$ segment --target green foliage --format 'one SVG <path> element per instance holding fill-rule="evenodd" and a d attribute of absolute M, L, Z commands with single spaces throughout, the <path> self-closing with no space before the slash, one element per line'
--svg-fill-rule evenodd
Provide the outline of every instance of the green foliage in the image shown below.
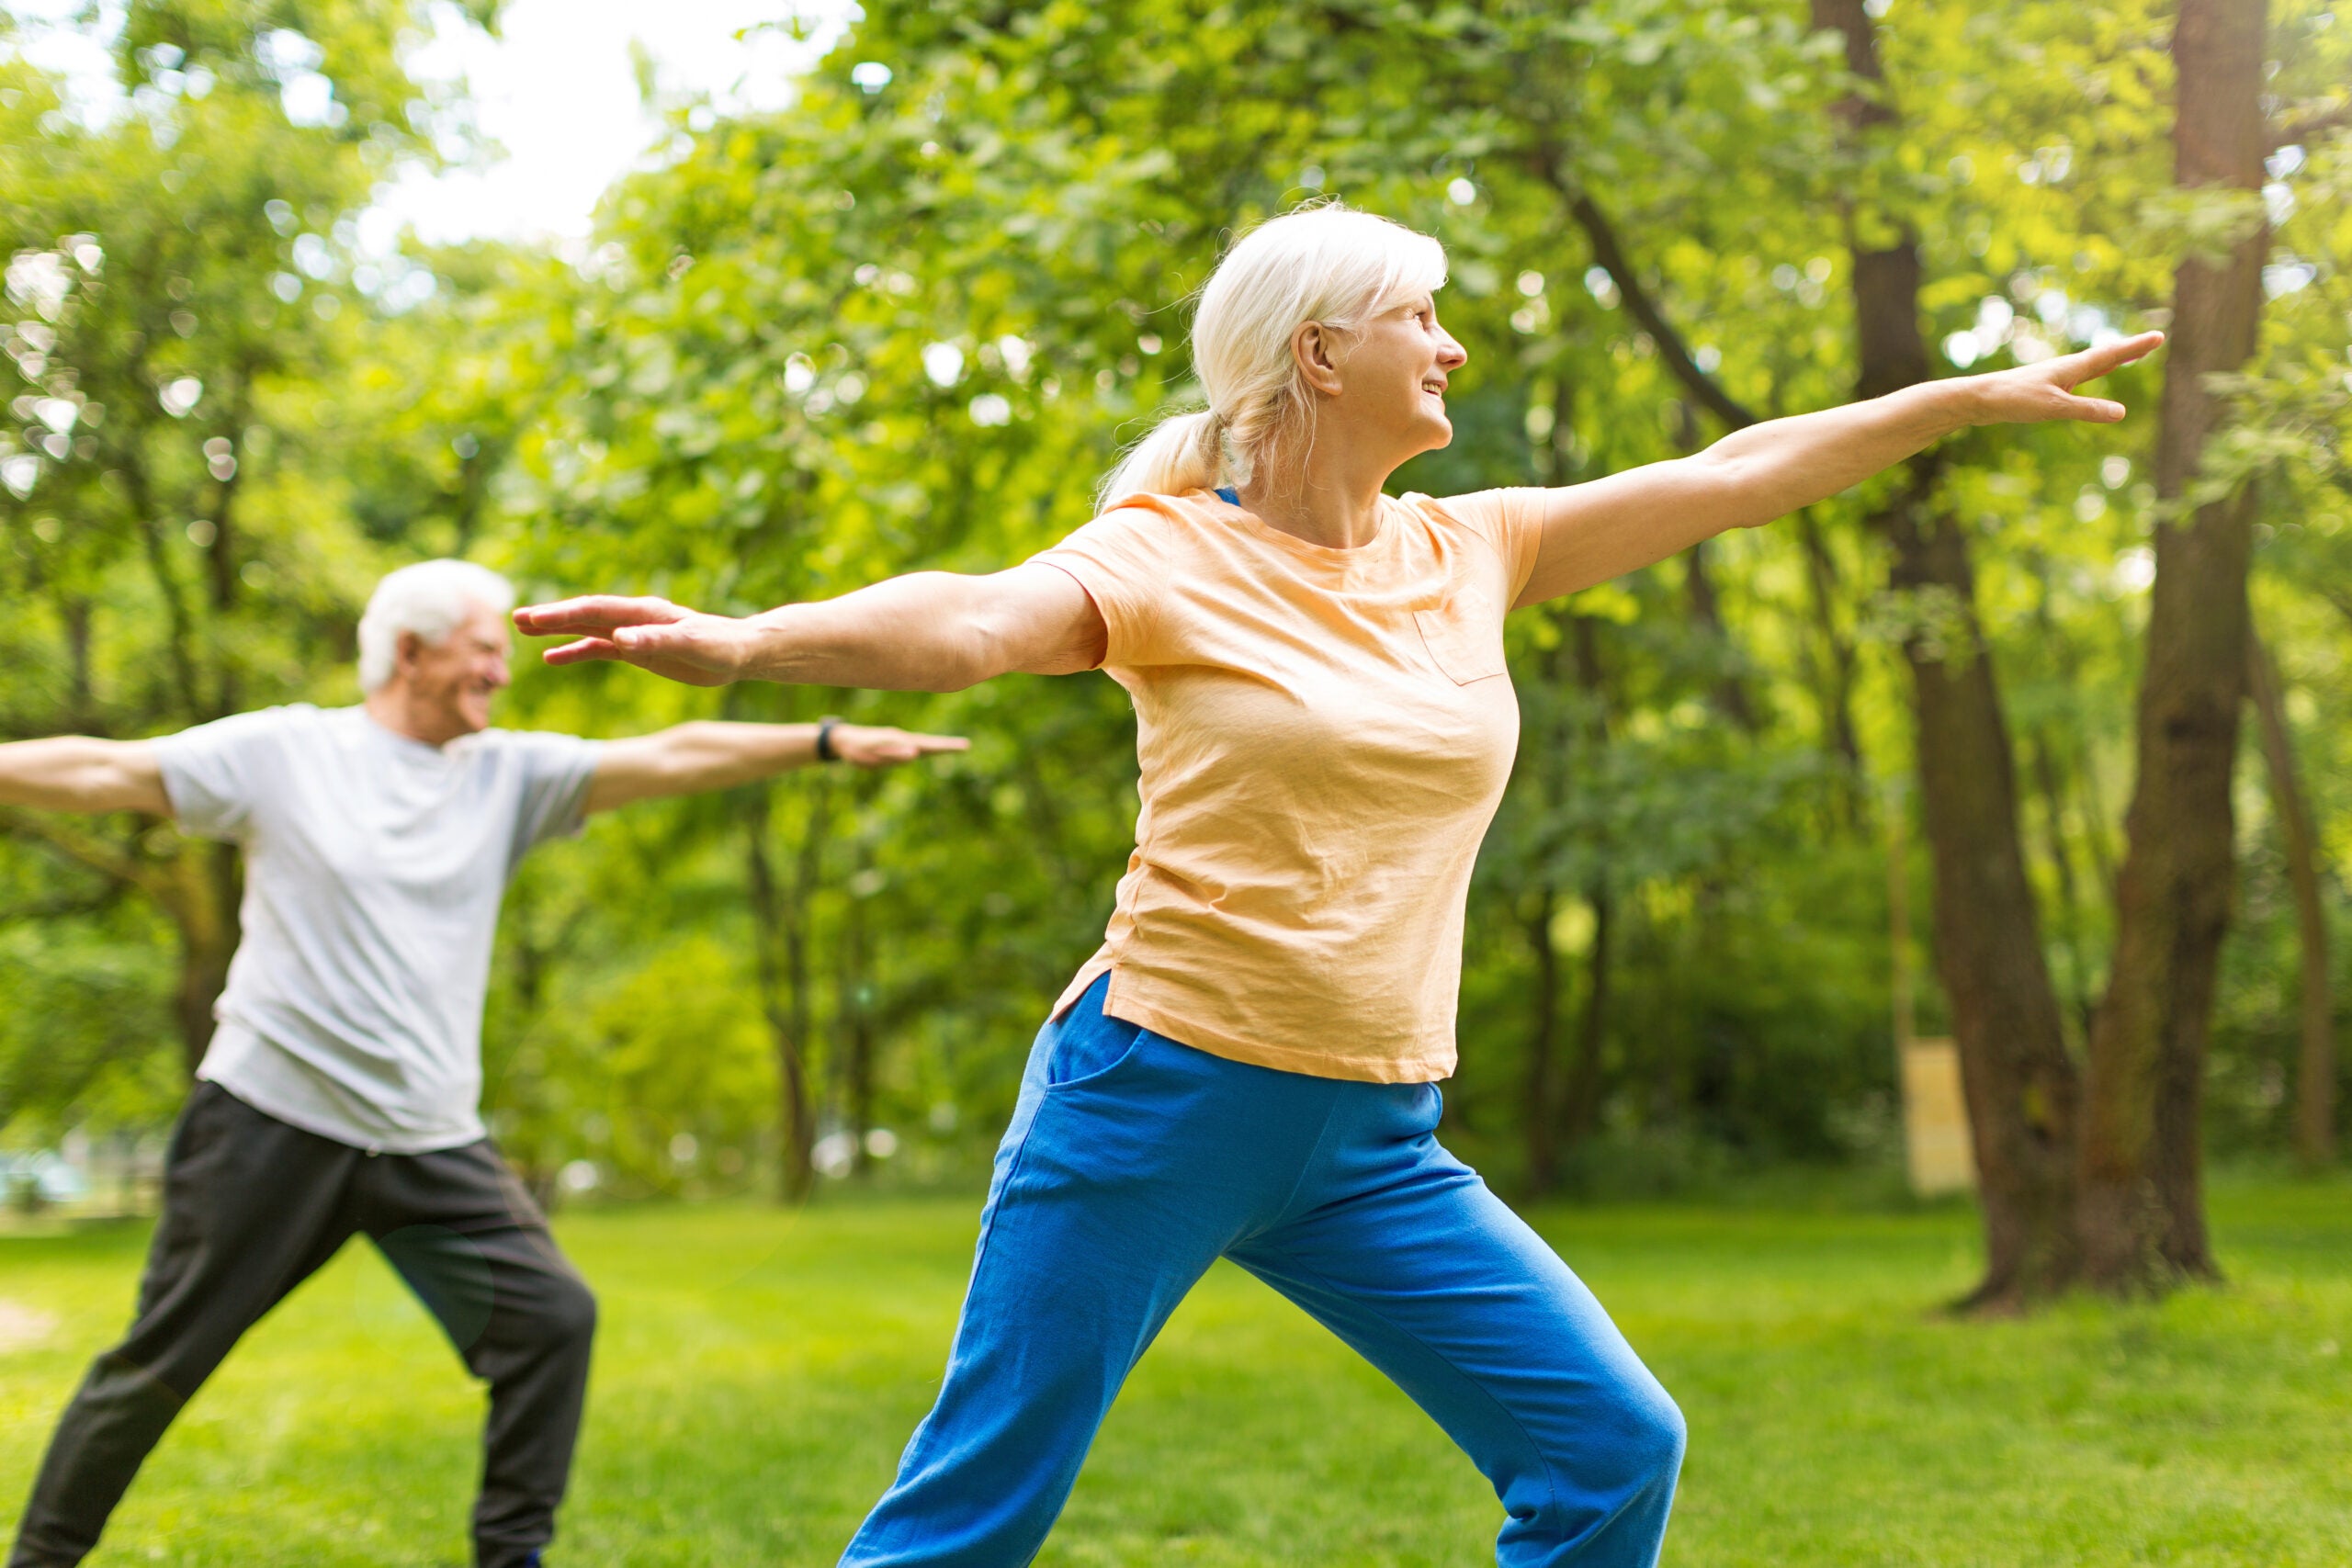
<path fill-rule="evenodd" d="M 433 288 L 429 274 L 357 257 L 354 217 L 398 160 L 433 159 L 463 141 L 398 61 L 413 8 L 401 5 L 213 3 L 132 5 L 117 39 L 125 100 L 111 110 L 69 106 L 58 85 L 12 54 L 0 60 L 0 252 L 6 254 L 8 423 L 0 429 L 0 591 L 13 610 L 0 634 L 0 738 L 76 732 L 136 738 L 293 698 L 346 699 L 353 613 L 402 530 L 362 531 L 345 499 L 367 471 L 349 453 L 384 439 L 342 391 L 360 346 L 399 340 L 384 315 Z M 46 1009 L 14 1020 L 0 1087 L 0 1126 L 21 1137 L 62 1120 L 122 1115 L 129 1086 L 148 1125 L 169 1114 L 179 1077 L 170 1062 L 201 1042 L 201 998 L 157 1006 L 193 976 L 217 976 L 235 938 L 235 862 L 152 822 L 77 823 L 26 812 L 0 819 L 0 930 Z"/>
<path fill-rule="evenodd" d="M 2158 320 L 2177 259 L 2255 210 L 2170 189 L 2168 12 L 2149 3 L 1999 8 L 1905 1 L 1877 21 L 1896 125 L 1841 137 L 1842 57 L 1796 5 L 1349 2 L 1317 8 L 1170 0 L 1028 6 L 876 0 L 783 112 L 729 119 L 678 104 L 662 157 L 610 191 L 581 258 L 478 245 L 360 269 L 342 224 L 390 161 L 461 144 L 465 109 L 398 76 L 402 6 L 214 4 L 133 6 L 123 60 L 137 112 L 96 130 L 55 111 L 52 85 L 10 63 L 0 141 L 24 293 L 12 346 L 28 398 L 82 398 L 67 433 L 26 411 L 0 459 L 36 482 L 0 500 L 6 730 L 141 733 L 289 694 L 344 699 L 351 607 L 377 570 L 416 554 L 473 551 L 542 592 L 633 589 L 739 614 L 916 569 L 989 570 L 1079 525 L 1121 444 L 1197 396 L 1182 350 L 1189 300 L 1234 230 L 1306 199 L 1335 195 L 1438 233 L 1453 257 L 1443 316 L 1473 356 L 1454 385 L 1455 442 L 1398 477 L 1431 492 L 1584 479 L 1692 450 L 1735 412 L 1796 412 L 1850 396 L 1849 244 L 1919 236 L 1928 332 L 1949 372 L 2029 360 Z M 1973 532 L 1981 649 L 1951 596 L 1889 593 L 1863 491 L 1512 623 L 1522 754 L 1474 888 L 1452 1131 L 1509 1185 L 1533 1118 L 1530 1055 L 1547 1018 L 1565 1066 L 1596 1010 L 1597 1091 L 1566 1174 L 1598 1189 L 1785 1159 L 1883 1159 L 1891 1129 L 1885 808 L 1911 763 L 1908 700 L 1894 644 L 1924 629 L 1996 667 L 2012 715 L 2023 820 L 2054 972 L 2076 1028 L 2102 984 L 2155 498 L 2146 477 L 2156 370 L 2118 376 L 2127 425 L 1982 431 L 1951 444 L 1941 494 Z M 978 1166 L 1046 1006 L 1096 942 L 1133 825 L 1132 718 L 1105 680 L 1012 678 L 948 697 L 778 690 L 691 694 L 625 671 L 521 669 L 503 722 L 612 736 L 695 716 L 852 717 L 971 733 L 974 750 L 874 781 L 808 773 L 730 796 L 633 808 L 527 865 L 503 932 L 486 1044 L 495 1126 L 540 1184 L 582 1158 L 622 1191 L 731 1191 L 774 1169 L 784 1048 L 810 1069 L 820 1127 L 921 1174 Z M 2352 762 L 2336 739 L 2352 625 L 2345 513 L 2346 144 L 2338 128 L 2273 161 L 2274 299 L 2208 481 L 2260 484 L 2267 519 L 2258 608 L 2279 657 L 2332 866 L 2352 851 Z M 12 821 L 0 961 L 58 992 L 54 1026 L 6 1025 L 0 1110 L 67 1122 L 156 1029 L 180 847 L 127 824 L 94 845 Z M 2293 948 L 2267 807 L 2248 784 L 2246 896 L 2215 1040 L 2217 1126 L 2252 1148 L 2279 1140 Z M 2281 118 L 2333 113 L 2351 35 L 2315 0 L 2281 0 L 2273 33 Z M 782 895 L 764 913 L 749 896 L 756 852 Z M 178 415 L 157 400 L 184 377 L 203 393 Z"/>

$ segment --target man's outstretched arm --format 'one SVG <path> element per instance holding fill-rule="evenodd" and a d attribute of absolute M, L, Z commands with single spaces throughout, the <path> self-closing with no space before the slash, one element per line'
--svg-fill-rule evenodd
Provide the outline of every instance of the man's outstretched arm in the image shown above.
<path fill-rule="evenodd" d="M 130 810 L 168 817 L 172 811 L 153 747 L 146 741 L 117 741 L 76 735 L 0 744 L 0 805 L 92 813 Z"/>
<path fill-rule="evenodd" d="M 605 743 L 584 807 L 593 813 L 642 800 L 731 787 L 816 762 L 819 725 L 695 721 L 650 734 Z M 835 723 L 827 731 L 828 750 L 838 760 L 868 768 L 896 764 L 927 754 L 967 750 L 970 742 L 963 738 L 912 733 L 894 728 Z"/>

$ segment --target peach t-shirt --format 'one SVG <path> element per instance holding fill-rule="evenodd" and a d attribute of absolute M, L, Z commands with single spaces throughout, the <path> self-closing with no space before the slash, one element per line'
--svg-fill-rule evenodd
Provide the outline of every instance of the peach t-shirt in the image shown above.
<path fill-rule="evenodd" d="M 1356 548 L 1322 547 L 1283 533 L 1211 493 L 1134 496 L 1035 558 L 1069 572 L 1088 591 L 1109 629 L 1103 669 L 1130 692 L 1137 713 L 1140 803 L 1136 842 L 1103 943 L 1057 1003 L 1057 1016 L 1107 970 L 1107 1013 L 1219 1056 L 1320 1077 L 1385 1082 L 1430 1082 L 1451 1074 L 1465 900 L 1474 861 L 1513 764 L 1520 715 L 1503 658 L 1502 619 L 1533 570 L 1540 491 L 1500 490 L 1449 499 L 1384 497 L 1375 537 Z"/>

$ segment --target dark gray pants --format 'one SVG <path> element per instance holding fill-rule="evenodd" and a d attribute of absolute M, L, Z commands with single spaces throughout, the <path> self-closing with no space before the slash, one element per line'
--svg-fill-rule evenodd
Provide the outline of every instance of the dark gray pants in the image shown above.
<path fill-rule="evenodd" d="M 170 1422 L 245 1331 L 357 1233 L 368 1235 L 445 1329 L 469 1368 L 491 1385 L 485 1466 L 473 1526 L 481 1568 L 514 1568 L 550 1540 L 582 1411 L 595 1313 L 593 1296 L 558 1250 L 535 1203 L 487 1142 L 417 1156 L 374 1155 L 284 1124 L 208 1082 L 198 1084 L 175 1130 L 166 1166 L 164 1203 L 129 1337 L 97 1359 L 60 1421 L 24 1516 L 9 1568 L 75 1564 L 95 1547 L 106 1520 Z"/>

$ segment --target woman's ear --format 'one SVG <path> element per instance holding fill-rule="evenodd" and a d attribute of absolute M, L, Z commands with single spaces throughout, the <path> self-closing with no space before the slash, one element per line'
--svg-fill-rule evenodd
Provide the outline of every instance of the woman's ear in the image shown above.
<path fill-rule="evenodd" d="M 1292 344 L 1295 357 L 1303 377 L 1313 390 L 1328 396 L 1337 396 L 1342 389 L 1333 334 L 1321 322 L 1308 321 L 1299 326 L 1293 334 Z"/>

